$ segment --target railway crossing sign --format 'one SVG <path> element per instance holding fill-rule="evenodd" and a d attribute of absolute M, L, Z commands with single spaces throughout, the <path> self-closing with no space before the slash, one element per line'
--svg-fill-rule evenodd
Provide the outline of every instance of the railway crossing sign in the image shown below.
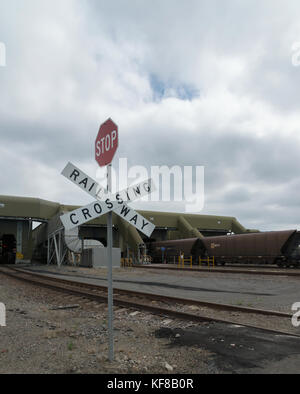
<path fill-rule="evenodd" d="M 114 356 L 113 343 L 113 296 L 112 273 L 112 247 L 113 243 L 112 234 L 112 210 L 125 220 L 149 237 L 150 237 L 155 227 L 154 224 L 132 209 L 128 207 L 125 201 L 130 202 L 135 200 L 155 191 L 155 185 L 151 179 L 139 183 L 113 195 L 111 193 L 111 162 L 118 146 L 118 127 L 110 118 L 100 126 L 95 143 L 95 158 L 100 167 L 107 166 L 107 191 L 103 188 L 95 181 L 78 168 L 69 162 L 62 172 L 63 175 L 97 200 L 84 207 L 72 211 L 60 217 L 65 229 L 71 229 L 107 213 L 107 238 L 108 284 L 108 325 L 109 347 L 109 360 L 112 361 Z"/>
<path fill-rule="evenodd" d="M 110 194 L 94 180 L 73 164 L 69 162 L 61 173 L 68 179 L 97 200 L 90 204 L 62 215 L 60 218 L 66 230 L 69 230 L 86 222 L 97 218 L 104 214 L 113 211 L 148 237 L 150 237 L 155 227 L 155 225 L 127 205 L 125 201 L 130 202 L 156 191 L 156 187 L 151 179 L 138 183 L 128 188 L 113 195 Z"/>

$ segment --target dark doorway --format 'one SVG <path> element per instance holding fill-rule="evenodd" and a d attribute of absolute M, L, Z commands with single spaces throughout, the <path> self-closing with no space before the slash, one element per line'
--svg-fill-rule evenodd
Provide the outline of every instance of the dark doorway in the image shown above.
<path fill-rule="evenodd" d="M 0 264 L 15 264 L 16 254 L 16 240 L 14 235 L 10 234 L 5 234 L 1 237 L 0 242 Z"/>

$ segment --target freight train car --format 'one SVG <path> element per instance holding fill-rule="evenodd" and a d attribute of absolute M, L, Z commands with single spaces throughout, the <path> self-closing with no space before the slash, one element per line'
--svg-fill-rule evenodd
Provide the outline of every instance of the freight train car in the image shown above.
<path fill-rule="evenodd" d="M 172 241 L 168 241 L 156 242 L 148 244 L 148 253 L 152 258 L 154 263 L 161 262 L 177 262 L 180 253 L 184 253 L 185 257 L 193 256 L 193 264 L 198 263 L 198 257 L 205 258 L 214 256 L 215 264 L 225 265 L 226 263 L 255 264 L 275 264 L 281 267 L 300 267 L 300 232 L 293 230 L 287 230 L 285 231 L 279 231 L 263 232 L 242 234 L 199 238 L 184 239 Z"/>
<path fill-rule="evenodd" d="M 206 252 L 208 256 L 214 256 L 215 262 L 223 265 L 227 263 L 262 264 L 276 264 L 282 267 L 287 266 L 300 266 L 300 233 L 295 230 L 288 230 L 286 231 L 278 231 L 264 232 L 245 234 L 231 235 L 215 237 L 207 237 L 202 239 Z"/>
<path fill-rule="evenodd" d="M 148 253 L 151 257 L 153 263 L 171 263 L 178 262 L 178 257 L 181 253 L 188 257 L 193 256 L 193 262 L 198 261 L 198 257 L 205 253 L 204 246 L 199 238 L 191 238 L 189 239 L 184 239 L 174 240 L 155 242 L 151 242 L 147 244 Z"/>

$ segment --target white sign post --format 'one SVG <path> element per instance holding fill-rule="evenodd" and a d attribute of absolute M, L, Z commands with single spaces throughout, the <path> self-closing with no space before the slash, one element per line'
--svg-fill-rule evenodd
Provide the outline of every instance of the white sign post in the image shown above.
<path fill-rule="evenodd" d="M 110 119 L 109 119 L 101 125 L 95 142 L 95 158 L 100 167 L 107 165 L 107 192 L 111 194 L 111 163 L 118 146 L 118 126 Z M 112 212 L 110 211 L 107 215 L 107 238 L 108 284 L 108 323 L 109 345 L 109 360 L 113 361 L 114 356 L 113 341 L 113 295 L 112 272 L 112 248 L 113 244 L 112 237 Z"/>
<path fill-rule="evenodd" d="M 107 191 L 103 188 L 95 181 L 78 168 L 69 162 L 62 172 L 63 175 L 89 194 L 97 200 L 92 203 L 64 214 L 60 218 L 66 230 L 71 229 L 107 213 L 107 244 L 108 278 L 108 326 L 109 348 L 109 360 L 113 362 L 114 356 L 113 323 L 113 293 L 112 270 L 112 249 L 113 245 L 112 222 L 112 210 L 118 215 L 149 237 L 150 237 L 155 227 L 154 224 L 149 221 L 129 207 L 125 201 L 130 202 L 156 191 L 152 179 L 141 182 L 113 195 L 111 193 L 111 162 L 118 145 L 118 127 L 109 119 L 101 125 L 95 144 L 96 151 L 95 156 L 96 160 L 100 166 L 107 165 Z"/>
<path fill-rule="evenodd" d="M 112 271 L 112 249 L 113 245 L 112 222 L 112 212 L 110 211 L 107 215 L 107 248 L 108 260 L 107 258 L 108 264 L 108 322 L 109 344 L 109 360 L 113 362 L 114 356 L 114 347 L 113 324 L 113 294 Z M 111 164 L 108 164 L 107 169 L 107 191 L 111 194 Z"/>

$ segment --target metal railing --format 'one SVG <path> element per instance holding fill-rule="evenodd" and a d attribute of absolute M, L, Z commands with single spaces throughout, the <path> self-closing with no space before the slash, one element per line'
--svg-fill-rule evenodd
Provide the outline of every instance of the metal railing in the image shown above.
<path fill-rule="evenodd" d="M 202 266 L 202 263 L 206 263 L 209 268 L 210 264 L 211 262 L 212 267 L 215 267 L 215 261 L 214 256 L 205 258 L 201 258 L 199 255 L 199 266 Z"/>
<path fill-rule="evenodd" d="M 185 257 L 184 254 L 182 254 L 178 256 L 178 268 L 182 267 L 183 269 L 185 266 L 187 262 L 191 269 L 193 265 L 193 258 L 192 256 L 188 257 Z M 202 266 L 202 262 L 203 263 L 209 267 L 215 267 L 215 260 L 214 256 L 205 258 L 201 258 L 199 255 L 198 260 L 199 266 Z"/>
<path fill-rule="evenodd" d="M 130 256 L 130 258 L 121 258 L 121 267 L 132 267 L 133 265 L 133 260 Z"/>
<path fill-rule="evenodd" d="M 121 267 L 132 267 L 134 263 L 135 264 L 151 264 L 152 260 L 152 257 L 148 255 L 144 255 L 140 257 L 139 261 L 136 261 L 133 257 L 125 258 L 121 258 Z"/>
<path fill-rule="evenodd" d="M 183 269 L 184 267 L 186 262 L 188 262 L 190 266 L 191 267 L 192 267 L 192 263 L 193 259 L 192 256 L 191 256 L 187 258 L 185 258 L 183 254 L 178 256 L 178 268 L 182 267 Z"/>

